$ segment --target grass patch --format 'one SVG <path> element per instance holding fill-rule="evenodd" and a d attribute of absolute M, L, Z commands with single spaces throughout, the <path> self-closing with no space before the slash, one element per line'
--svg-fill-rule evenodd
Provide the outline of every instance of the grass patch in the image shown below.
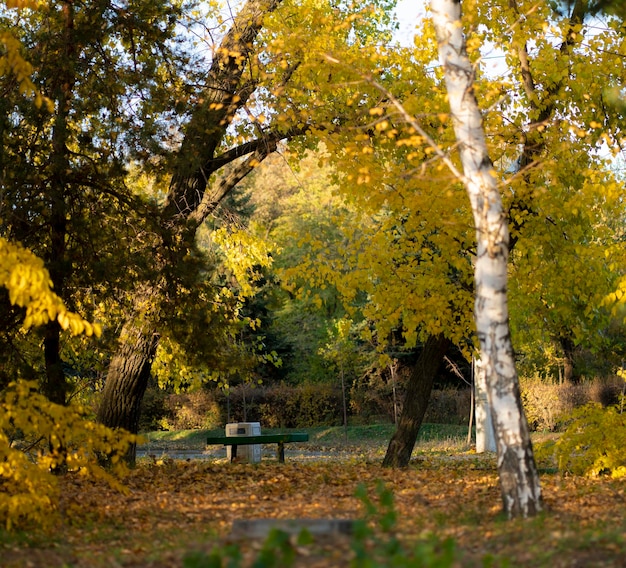
<path fill-rule="evenodd" d="M 223 434 L 223 430 L 202 430 L 196 429 L 194 430 L 166 431 L 155 431 L 142 434 L 146 441 L 142 446 L 167 449 L 203 449 L 206 444 L 206 439 L 208 435 L 219 435 Z"/>
<path fill-rule="evenodd" d="M 308 445 L 328 445 L 339 448 L 347 447 L 353 449 L 362 446 L 370 450 L 372 446 L 386 446 L 395 430 L 395 424 L 373 424 L 369 425 L 349 425 L 346 432 L 343 426 L 336 426 L 295 429 L 300 432 L 308 432 L 310 441 Z M 223 429 L 206 430 L 156 431 L 143 434 L 146 442 L 142 447 L 150 449 L 173 450 L 204 450 L 206 436 L 219 436 L 225 434 Z M 423 424 L 418 439 L 418 445 L 426 444 L 430 447 L 442 445 L 444 449 L 459 447 L 465 443 L 468 429 L 464 426 L 443 424 Z M 262 428 L 262 433 L 279 433 L 287 430 L 267 428 Z M 306 443 L 301 446 L 306 448 Z"/>

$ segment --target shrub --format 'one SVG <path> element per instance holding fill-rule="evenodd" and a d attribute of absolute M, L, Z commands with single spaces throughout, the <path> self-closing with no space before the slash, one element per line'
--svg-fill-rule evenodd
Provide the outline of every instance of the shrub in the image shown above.
<path fill-rule="evenodd" d="M 335 425 L 341 423 L 342 417 L 342 403 L 340 389 L 327 384 L 311 383 L 307 383 L 296 386 L 280 384 L 267 387 L 253 388 L 249 386 L 245 389 L 233 389 L 230 394 L 230 418 L 231 422 L 244 421 L 259 421 L 265 427 L 276 428 L 281 427 L 292 428 L 307 427 L 321 425 Z"/>
<path fill-rule="evenodd" d="M 469 419 L 471 404 L 471 393 L 469 389 L 465 389 L 446 388 L 444 389 L 434 389 L 431 393 L 431 397 L 424 418 L 424 422 L 428 423 L 443 424 L 467 424 Z"/>
<path fill-rule="evenodd" d="M 103 479 L 117 487 L 122 488 L 114 474 L 121 474 L 124 470 L 122 459 L 131 444 L 136 443 L 137 437 L 112 430 L 88 420 L 84 409 L 74 406 L 65 407 L 53 403 L 37 392 L 35 383 L 20 381 L 11 384 L 0 394 L 0 523 L 9 529 L 50 525 L 58 503 L 58 490 L 55 472 L 64 471 L 75 472 Z M 98 456 L 107 456 L 112 470 L 106 470 L 98 464 Z"/>
<path fill-rule="evenodd" d="M 203 389 L 186 393 L 169 393 L 157 387 L 152 387 L 147 390 L 142 403 L 142 410 L 140 420 L 140 431 L 169 430 L 213 429 L 222 426 L 225 420 L 225 414 L 221 407 L 221 402 L 215 393 Z"/>
<path fill-rule="evenodd" d="M 365 375 L 354 381 L 350 391 L 350 409 L 357 418 L 359 422 L 378 421 L 382 418 L 390 422 L 394 422 L 394 406 L 393 385 L 389 377 L 389 373 L 378 369 L 373 369 Z M 471 391 L 467 388 L 461 389 L 451 388 L 433 389 L 424 418 L 424 422 L 448 424 L 464 424 L 468 422 L 471 405 Z M 396 394 L 397 413 L 400 414 L 405 394 L 405 385 L 411 373 L 411 367 L 403 366 L 397 371 Z"/>
<path fill-rule="evenodd" d="M 596 476 L 607 473 L 613 477 L 626 477 L 626 414 L 622 413 L 620 407 L 615 406 L 603 407 L 598 403 L 591 403 L 572 411 L 565 431 L 556 442 L 547 442 L 538 447 L 538 458 L 554 456 L 560 471 L 577 475 Z"/>
<path fill-rule="evenodd" d="M 394 422 L 394 386 L 387 371 L 377 368 L 373 368 L 354 381 L 350 390 L 350 411 L 362 421 L 366 422 L 385 415 L 385 421 Z M 400 413 L 404 392 L 404 385 L 410 374 L 410 367 L 401 367 L 397 371 L 395 401 L 397 406 L 396 411 Z"/>
<path fill-rule="evenodd" d="M 163 420 L 168 417 L 167 399 L 169 395 L 162 389 L 155 385 L 149 385 L 144 395 L 142 402 L 139 424 L 139 430 L 145 432 L 163 429 Z"/>
<path fill-rule="evenodd" d="M 557 426 L 559 418 L 564 411 L 564 398 L 559 396 L 558 387 L 554 385 L 547 384 L 536 377 L 531 379 L 520 377 L 521 398 L 530 428 L 534 430 L 545 430 L 554 431 Z"/>
<path fill-rule="evenodd" d="M 220 389 L 212 392 L 204 390 L 181 394 L 153 394 L 148 400 L 142 412 L 142 429 L 186 430 L 191 429 L 213 429 L 221 427 L 227 422 L 261 422 L 264 427 L 275 428 L 283 427 L 292 428 L 340 424 L 342 419 L 342 403 L 340 390 L 330 385 L 310 383 L 296 386 L 281 384 L 265 387 L 246 384 L 235 387 L 226 393 Z"/>
<path fill-rule="evenodd" d="M 545 382 L 537 375 L 530 377 L 520 377 L 520 384 L 522 401 L 530 427 L 534 430 L 543 430 L 556 431 L 562 428 L 564 423 L 575 409 L 593 401 L 605 406 L 617 403 L 623 384 L 623 380 L 614 379 L 598 379 L 577 384 L 566 383 L 561 385 Z"/>
<path fill-rule="evenodd" d="M 160 425 L 170 430 L 213 429 L 223 425 L 224 419 L 221 408 L 215 395 L 205 390 L 199 390 L 187 393 L 169 395 L 165 401 L 166 415 L 160 420 Z"/>
<path fill-rule="evenodd" d="M 340 389 L 326 384 L 315 384 L 309 383 L 301 386 L 296 392 L 296 396 L 291 398 L 285 410 L 285 422 L 293 422 L 293 427 L 307 427 L 319 425 L 333 425 L 341 423 L 342 410 L 342 402 Z"/>
<path fill-rule="evenodd" d="M 168 394 L 158 389 L 149 389 L 142 408 L 141 431 L 162 429 L 169 430 L 210 429 L 221 427 L 227 422 L 260 422 L 265 428 L 296 428 L 339 425 L 343 423 L 343 401 L 340 387 L 324 383 L 308 383 L 292 385 L 282 383 L 269 386 L 260 386 L 245 384 L 233 387 L 228 394 L 221 390 L 208 391 L 204 390 L 181 394 Z M 466 424 L 470 410 L 470 389 L 449 389 L 433 390 L 425 418 L 425 422 L 451 424 Z M 367 401 L 362 397 L 356 403 L 351 397 L 348 402 L 352 423 L 393 422 L 393 407 L 375 395 Z M 399 413 L 404 394 L 401 390 L 398 394 Z M 356 395 L 353 389 L 349 395 Z"/>

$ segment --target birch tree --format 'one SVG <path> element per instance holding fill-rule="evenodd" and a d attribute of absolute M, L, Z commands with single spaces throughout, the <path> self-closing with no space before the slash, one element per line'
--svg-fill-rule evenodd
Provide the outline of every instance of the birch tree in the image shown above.
<path fill-rule="evenodd" d="M 505 75 L 480 75 L 480 105 L 491 110 L 482 116 L 493 162 L 498 165 L 498 179 L 507 178 L 503 204 L 510 226 L 509 290 L 512 332 L 521 362 L 530 365 L 529 349 L 553 348 L 562 331 L 586 349 L 601 333 L 606 311 L 601 308 L 602 291 L 612 290 L 603 280 L 612 278 L 604 250 L 611 242 L 608 219 L 622 219 L 621 206 L 616 198 L 619 187 L 607 172 L 593 147 L 612 134 L 599 123 L 603 97 L 600 87 L 583 83 L 590 77 L 608 77 L 607 81 L 618 83 L 624 72 L 619 61 L 606 55 L 619 50 L 619 35 L 609 29 L 593 32 L 593 44 L 583 39 L 584 0 L 579 0 L 569 13 L 529 0 L 495 1 L 473 6 L 467 18 L 469 57 L 485 46 L 497 46 L 507 64 Z M 335 211 L 332 216 L 344 238 L 335 246 L 310 233 L 310 255 L 284 275 L 301 295 L 332 287 L 347 309 L 362 314 L 370 323 L 379 346 L 392 334 L 408 350 L 443 333 L 469 359 L 474 352 L 475 327 L 473 322 L 475 237 L 471 208 L 459 176 L 449 173 L 434 152 L 442 147 L 441 156 L 457 145 L 440 77 L 430 72 L 438 51 L 434 30 L 428 25 L 419 28 L 411 53 L 388 54 L 382 48 L 377 55 L 392 72 L 373 76 L 363 63 L 347 62 L 341 53 L 325 54 L 333 75 L 351 67 L 350 86 L 366 82 L 380 92 L 363 99 L 371 120 L 357 132 L 336 132 L 326 139 L 329 159 L 336 172 L 337 193 L 357 209 L 351 220 Z M 403 459 L 390 461 L 395 465 L 407 465 L 411 452 L 402 450 Z M 412 433 L 420 428 L 417 416 L 407 416 Z M 426 400 L 415 406 L 405 401 L 405 408 L 425 409 Z M 484 70 L 492 63 L 483 60 Z M 493 452 L 495 446 L 482 442 Z M 485 421 L 492 414 L 485 409 Z"/>
<path fill-rule="evenodd" d="M 431 7 L 454 127 L 464 174 L 462 178 L 471 203 L 476 231 L 477 249 L 475 264 L 475 319 L 482 363 L 487 377 L 488 395 L 496 435 L 497 461 L 504 509 L 509 517 L 530 516 L 542 510 L 541 490 L 527 422 L 522 407 L 509 326 L 507 294 L 507 270 L 509 235 L 506 217 L 492 163 L 488 154 L 481 115 L 474 92 L 474 68 L 467 55 L 461 20 L 461 3 L 454 0 L 431 0 Z"/>
<path fill-rule="evenodd" d="M 476 426 L 476 443 L 475 447 L 477 453 L 492 452 L 496 452 L 496 445 L 492 419 L 488 399 L 487 376 L 486 378 L 485 369 L 480 358 L 473 358 L 474 378 L 473 385 L 474 391 Z"/>

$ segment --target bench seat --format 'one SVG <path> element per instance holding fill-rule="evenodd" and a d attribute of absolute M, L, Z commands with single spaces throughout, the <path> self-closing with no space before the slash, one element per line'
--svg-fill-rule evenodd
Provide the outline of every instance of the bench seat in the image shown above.
<path fill-rule="evenodd" d="M 242 445 L 271 444 L 277 443 L 277 455 L 279 462 L 284 462 L 284 446 L 286 443 L 299 442 L 305 442 L 309 440 L 309 433 L 297 432 L 290 433 L 265 434 L 238 436 L 217 436 L 207 437 L 206 445 L 218 445 L 231 446 L 231 461 L 235 460 L 237 452 L 237 446 Z"/>

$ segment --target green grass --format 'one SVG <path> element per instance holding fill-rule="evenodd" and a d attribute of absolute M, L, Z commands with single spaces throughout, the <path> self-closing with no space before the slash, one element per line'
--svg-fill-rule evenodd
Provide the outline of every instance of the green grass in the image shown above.
<path fill-rule="evenodd" d="M 158 447 L 160 446 L 173 448 L 180 447 L 180 449 L 197 449 L 204 448 L 206 439 L 208 435 L 216 435 L 223 434 L 223 431 L 194 429 L 196 430 L 166 431 L 155 431 L 141 434 L 146 440 L 147 445 Z"/>
<path fill-rule="evenodd" d="M 367 425 L 350 425 L 347 429 L 347 444 L 346 440 L 346 431 L 343 426 L 328 426 L 294 429 L 309 433 L 310 445 L 341 447 L 350 447 L 386 445 L 395 431 L 395 426 L 391 424 L 371 424 Z M 147 446 L 156 449 L 204 449 L 206 437 L 224 435 L 223 429 L 208 430 L 156 431 L 143 434 Z M 465 444 L 467 433 L 467 427 L 457 425 L 435 424 L 423 424 L 418 439 L 418 445 L 424 444 L 430 447 L 434 445 L 440 445 L 456 447 Z M 263 433 L 277 433 L 288 430 L 266 428 L 262 428 Z"/>

